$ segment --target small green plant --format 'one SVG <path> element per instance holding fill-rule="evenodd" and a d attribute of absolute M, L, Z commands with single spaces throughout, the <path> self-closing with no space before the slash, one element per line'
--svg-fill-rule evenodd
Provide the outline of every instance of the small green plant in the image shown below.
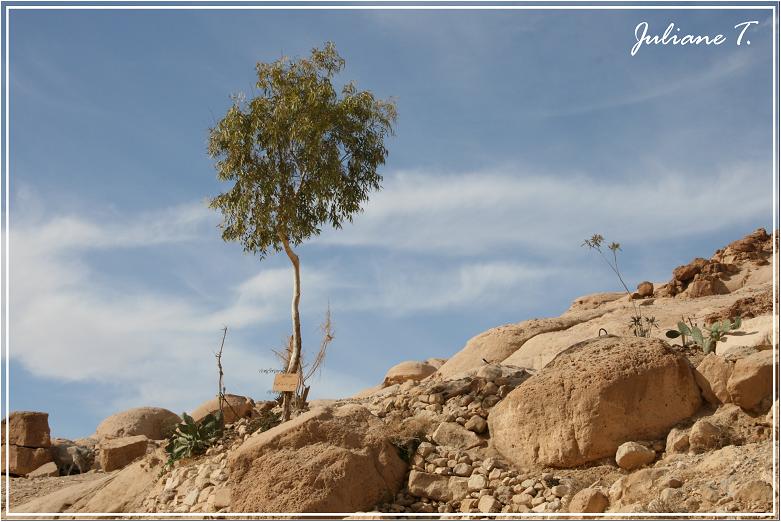
<path fill-rule="evenodd" d="M 630 318 L 629 325 L 635 336 L 640 337 L 650 337 L 651 330 L 656 327 L 658 328 L 658 322 L 655 317 L 644 317 L 637 315 Z"/>
<path fill-rule="evenodd" d="M 606 256 L 602 248 L 605 243 L 605 238 L 599 234 L 595 234 L 590 238 L 586 239 L 581 246 L 585 246 L 592 250 L 596 250 L 605 262 L 616 275 L 620 283 L 628 295 L 631 302 L 634 308 L 634 315 L 630 318 L 629 327 L 635 336 L 640 337 L 649 337 L 651 332 L 652 328 L 658 326 L 656 319 L 652 317 L 644 318 L 641 312 L 640 308 L 632 297 L 632 293 L 625 282 L 619 268 L 618 263 L 617 252 L 622 249 L 619 243 L 613 242 L 607 245 L 607 249 L 611 251 L 612 255 L 612 261 Z"/>
<path fill-rule="evenodd" d="M 691 338 L 691 340 L 707 354 L 715 350 L 717 343 L 722 340 L 730 331 L 738 329 L 741 325 L 741 318 L 737 317 L 731 320 L 728 319 L 720 322 L 716 322 L 702 329 L 698 326 L 693 324 L 688 325 L 682 321 L 678 322 L 677 329 L 667 330 L 666 337 L 673 339 L 682 336 L 682 346 L 687 346 L 687 337 Z"/>
<path fill-rule="evenodd" d="M 213 414 L 209 414 L 198 422 L 186 413 L 182 414 L 183 423 L 179 424 L 169 439 L 165 449 L 169 456 L 168 467 L 178 460 L 202 454 L 221 437 L 223 429 L 223 414 L 219 411 Z"/>

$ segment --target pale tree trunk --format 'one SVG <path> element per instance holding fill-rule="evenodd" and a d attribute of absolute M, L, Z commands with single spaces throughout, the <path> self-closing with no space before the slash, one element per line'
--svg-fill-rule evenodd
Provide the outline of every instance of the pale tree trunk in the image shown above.
<path fill-rule="evenodd" d="M 293 338 L 292 351 L 287 370 L 288 373 L 296 373 L 298 370 L 302 347 L 299 309 L 300 297 L 300 263 L 299 258 L 290 246 L 288 238 L 281 232 L 279 236 L 285 251 L 293 266 L 294 272 L 294 284 L 291 311 L 293 326 Z M 283 421 L 289 420 L 290 416 L 290 408 L 293 396 L 293 392 L 285 392 L 283 400 Z"/>

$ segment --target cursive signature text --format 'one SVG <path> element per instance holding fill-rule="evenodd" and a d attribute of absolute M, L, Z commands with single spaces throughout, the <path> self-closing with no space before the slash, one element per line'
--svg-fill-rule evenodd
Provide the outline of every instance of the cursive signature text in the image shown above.
<path fill-rule="evenodd" d="M 691 45 L 712 45 L 717 46 L 725 43 L 727 39 L 724 34 L 706 35 L 680 34 L 681 29 L 672 22 L 668 25 L 662 34 L 649 35 L 649 24 L 645 21 L 641 21 L 635 28 L 634 32 L 636 41 L 632 47 L 630 53 L 634 57 L 643 45 L 678 45 L 682 46 Z M 749 27 L 759 22 L 757 21 L 747 21 L 735 25 L 733 29 L 737 30 L 736 45 L 740 46 L 744 41 L 745 34 Z M 750 40 L 745 40 L 746 45 L 750 45 Z"/>

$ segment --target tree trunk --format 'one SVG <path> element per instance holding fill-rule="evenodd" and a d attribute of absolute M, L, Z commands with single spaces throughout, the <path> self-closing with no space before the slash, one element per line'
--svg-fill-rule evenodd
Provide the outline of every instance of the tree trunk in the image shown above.
<path fill-rule="evenodd" d="M 301 331 L 299 310 L 300 296 L 300 263 L 299 258 L 295 253 L 290 246 L 288 238 L 281 232 L 279 236 L 285 251 L 293 266 L 294 272 L 294 284 L 291 311 L 293 326 L 293 348 L 287 370 L 288 373 L 296 373 L 299 368 L 300 357 L 302 348 Z M 290 408 L 292 400 L 292 392 L 285 392 L 283 403 L 283 421 L 289 420 L 290 416 Z"/>

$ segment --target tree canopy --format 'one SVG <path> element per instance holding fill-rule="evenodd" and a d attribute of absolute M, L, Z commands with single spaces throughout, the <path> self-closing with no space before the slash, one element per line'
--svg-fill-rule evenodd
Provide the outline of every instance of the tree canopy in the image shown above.
<path fill-rule="evenodd" d="M 225 116 L 210 130 L 208 153 L 215 159 L 218 180 L 235 182 L 231 189 L 213 198 L 209 204 L 223 214 L 222 236 L 225 241 L 240 241 L 246 251 L 265 257 L 269 252 L 282 250 L 288 242 L 296 246 L 309 237 L 318 235 L 326 223 L 338 229 L 360 211 L 370 192 L 379 189 L 382 178 L 378 170 L 388 156 L 384 138 L 392 132 L 396 117 L 396 107 L 394 101 L 377 99 L 370 91 L 359 91 L 354 83 L 346 83 L 339 95 L 331 82 L 346 64 L 330 41 L 321 49 L 313 49 L 309 58 L 294 60 L 282 58 L 273 63 L 257 63 L 257 95 L 248 101 L 244 95 L 233 96 L 233 103 Z"/>

